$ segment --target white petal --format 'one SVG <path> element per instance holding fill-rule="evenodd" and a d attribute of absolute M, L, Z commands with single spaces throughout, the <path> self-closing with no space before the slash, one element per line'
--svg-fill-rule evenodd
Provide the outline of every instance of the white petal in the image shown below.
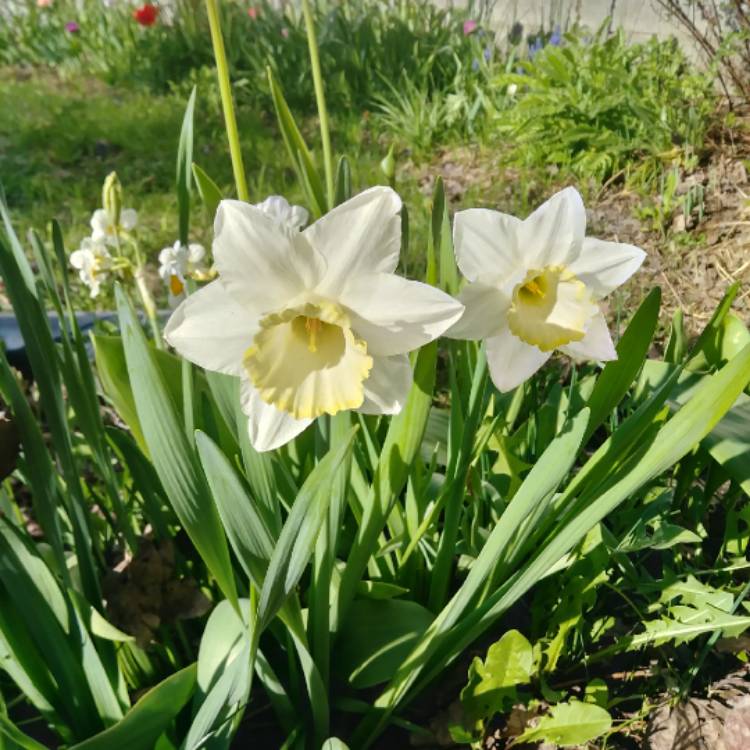
<path fill-rule="evenodd" d="M 600 361 L 608 361 L 617 359 L 617 353 L 615 349 L 603 314 L 599 312 L 590 322 L 585 335 L 581 341 L 571 343 L 560 347 L 561 351 L 576 359 L 580 359 Z"/>
<path fill-rule="evenodd" d="M 205 254 L 205 250 L 203 246 L 194 242 L 189 245 L 188 256 L 188 262 L 195 264 L 200 262 L 204 258 Z"/>
<path fill-rule="evenodd" d="M 644 251 L 634 245 L 605 241 L 589 237 L 584 240 L 580 255 L 569 264 L 568 268 L 573 273 L 600 298 L 605 296 L 624 283 L 642 264 L 646 256 Z"/>
<path fill-rule="evenodd" d="M 137 223 L 137 212 L 131 208 L 121 210 L 120 221 L 121 227 L 127 231 L 134 229 Z"/>
<path fill-rule="evenodd" d="M 463 315 L 445 334 L 450 337 L 458 339 L 479 340 L 498 334 L 505 325 L 505 318 L 510 302 L 509 298 L 495 287 L 477 282 L 466 284 L 460 293 L 458 299 L 465 307 Z"/>
<path fill-rule="evenodd" d="M 228 293 L 221 281 L 217 280 L 208 284 L 189 296 L 175 311 L 170 318 L 165 329 L 164 334 L 166 341 L 188 360 L 206 369 L 236 375 L 244 373 L 242 362 L 244 353 L 251 345 L 259 323 L 247 310 L 235 302 Z"/>
<path fill-rule="evenodd" d="M 107 213 L 104 209 L 96 209 L 93 214 L 90 221 L 90 225 L 92 229 L 92 238 L 95 240 L 104 238 L 107 233 L 107 228 L 110 222 Z"/>
<path fill-rule="evenodd" d="M 289 225 L 299 230 L 306 225 L 309 219 L 309 212 L 304 207 L 295 205 L 291 207 L 290 214 Z"/>
<path fill-rule="evenodd" d="M 69 261 L 72 267 L 78 270 L 81 270 L 86 268 L 92 264 L 94 259 L 93 254 L 91 250 L 81 248 L 75 251 L 70 254 Z"/>
<path fill-rule="evenodd" d="M 254 312 L 262 313 L 279 309 L 302 292 L 315 286 L 325 270 L 325 263 L 319 254 L 298 234 L 291 234 L 259 209 L 249 204 L 234 200 L 222 200 L 215 219 L 213 255 L 222 283 L 239 304 Z"/>
<path fill-rule="evenodd" d="M 506 279 L 521 267 L 523 259 L 519 251 L 518 242 L 518 234 L 522 222 L 515 217 L 488 209 L 470 209 L 457 213 L 454 220 L 453 237 L 457 263 L 462 273 L 468 280 L 489 283 Z"/>
<path fill-rule="evenodd" d="M 289 414 L 265 403 L 246 378 L 242 378 L 240 389 L 242 411 L 249 417 L 248 424 L 249 437 L 254 448 L 260 452 L 272 450 L 281 446 L 293 439 L 312 423 L 311 419 L 297 420 Z"/>
<path fill-rule="evenodd" d="M 158 258 L 158 262 L 162 265 L 166 265 L 174 261 L 174 251 L 172 247 L 164 247 L 160 252 Z"/>
<path fill-rule="evenodd" d="M 406 354 L 389 357 L 373 357 L 373 367 L 368 378 L 364 383 L 365 399 L 363 404 L 357 411 L 367 414 L 395 414 L 401 411 L 406 401 L 413 379 L 412 367 Z"/>
<path fill-rule="evenodd" d="M 506 327 L 500 335 L 487 339 L 485 343 L 487 360 L 491 378 L 496 387 L 502 392 L 511 390 L 525 381 L 539 369 L 551 357 L 551 352 L 543 352 L 536 347 L 525 343 L 516 337 Z"/>
<path fill-rule="evenodd" d="M 409 352 L 442 335 L 460 317 L 464 307 L 450 296 L 431 286 L 387 273 L 378 273 L 360 276 L 349 281 L 338 297 L 339 302 L 347 307 L 351 317 L 352 327 L 358 337 L 366 341 L 369 355 L 388 356 Z"/>
<path fill-rule="evenodd" d="M 302 232 L 303 236 L 326 258 L 328 270 L 319 290 L 322 295 L 332 295 L 343 286 L 348 278 L 366 273 L 392 273 L 395 269 L 399 258 L 401 235 L 401 199 L 392 189 L 384 187 L 375 187 L 361 193 L 335 208 Z"/>
<path fill-rule="evenodd" d="M 585 234 L 586 222 L 585 208 L 580 194 L 573 188 L 569 187 L 556 194 L 533 212 L 522 224 L 519 230 L 519 250 L 524 260 L 525 268 L 539 270 L 549 265 L 561 265 L 566 266 L 580 254 Z"/>

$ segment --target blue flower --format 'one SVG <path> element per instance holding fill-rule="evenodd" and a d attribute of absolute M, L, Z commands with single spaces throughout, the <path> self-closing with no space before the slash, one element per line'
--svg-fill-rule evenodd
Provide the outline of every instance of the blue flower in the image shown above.
<path fill-rule="evenodd" d="M 551 36 L 550 35 L 549 44 L 553 46 L 560 46 L 562 42 L 562 38 L 560 26 L 556 25 Z"/>

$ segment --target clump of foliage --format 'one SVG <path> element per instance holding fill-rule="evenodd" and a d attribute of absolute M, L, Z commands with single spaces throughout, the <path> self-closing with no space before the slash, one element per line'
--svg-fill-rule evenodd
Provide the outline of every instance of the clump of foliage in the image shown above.
<path fill-rule="evenodd" d="M 14 0 L 5 11 L 9 22 L 0 26 L 0 62 L 13 65 L 52 65 L 99 76 L 110 83 L 145 86 L 153 91 L 164 91 L 175 84 L 190 88 L 213 64 L 210 48 L 205 44 L 209 28 L 203 1 L 179 0 L 161 13 L 153 25 L 142 28 L 133 17 L 134 4 L 123 2 L 106 4 L 99 0 L 59 0 L 48 7 L 37 7 L 36 0 Z M 450 87 L 459 71 L 470 66 L 482 53 L 473 35 L 462 33 L 467 11 L 438 8 L 428 0 L 407 3 L 374 0 L 352 3 L 320 0 L 312 6 L 319 35 L 319 52 L 334 113 L 370 107 L 377 96 L 389 93 L 391 83 L 407 78 L 420 89 L 444 91 Z M 220 9 L 230 64 L 237 81 L 237 92 L 241 102 L 269 109 L 271 100 L 266 71 L 269 67 L 284 90 L 290 105 L 303 114 L 313 113 L 315 104 L 310 87 L 311 68 L 302 15 L 293 5 L 278 6 L 262 0 L 255 3 L 225 2 Z M 66 23 L 76 22 L 77 31 L 66 31 Z"/>
<path fill-rule="evenodd" d="M 658 178 L 664 165 L 693 164 L 702 151 L 704 137 L 717 102 L 710 77 L 694 70 L 675 40 L 665 41 L 654 39 L 642 44 L 628 44 L 621 30 L 608 37 L 603 29 L 590 38 L 581 33 L 566 34 L 559 45 L 548 45 L 529 58 L 519 61 L 515 71 L 498 77 L 495 84 L 503 90 L 510 85 L 517 87 L 517 98 L 497 113 L 498 133 L 513 146 L 513 158 L 527 166 L 555 165 L 583 179 L 592 178 L 600 183 L 620 174 L 631 183 L 649 184 Z"/>

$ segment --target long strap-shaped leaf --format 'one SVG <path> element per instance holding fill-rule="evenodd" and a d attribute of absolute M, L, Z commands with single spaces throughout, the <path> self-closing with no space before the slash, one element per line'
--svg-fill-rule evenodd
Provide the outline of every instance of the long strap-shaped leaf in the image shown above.
<path fill-rule="evenodd" d="M 378 538 L 397 498 L 405 485 L 411 466 L 420 449 L 432 402 L 437 356 L 437 342 L 433 342 L 420 349 L 414 373 L 414 381 L 405 406 L 391 421 L 364 512 L 344 570 L 332 612 L 332 630 L 336 631 L 352 602 L 362 575 L 378 545 Z"/>
<path fill-rule="evenodd" d="M 195 453 L 187 438 L 176 408 L 147 344 L 130 302 L 119 286 L 115 289 L 127 367 L 139 421 L 154 465 L 170 502 L 191 540 L 226 597 L 236 606 L 237 598 L 233 573 L 226 541 L 218 514 Z"/>
<path fill-rule="evenodd" d="M 42 409 L 49 424 L 55 450 L 62 467 L 62 473 L 67 485 L 67 491 L 63 497 L 73 529 L 79 566 L 84 593 L 91 602 L 97 602 L 100 598 L 100 590 L 92 548 L 92 539 L 89 531 L 87 514 L 79 479 L 80 474 L 73 454 L 72 443 L 67 423 L 57 353 L 46 316 L 38 298 L 33 282 L 29 285 L 25 270 L 29 265 L 24 257 L 23 262 L 0 240 L 0 268 L 24 341 L 29 359 L 39 390 Z M 6 226 L 13 248 L 18 244 L 8 221 Z M 5 210 L 0 199 L 0 210 Z"/>
<path fill-rule="evenodd" d="M 73 747 L 69 750 L 151 750 L 159 737 L 187 702 L 194 691 L 196 680 L 196 665 L 192 664 L 167 678 L 143 696 L 120 722 L 103 732 Z"/>
<path fill-rule="evenodd" d="M 261 592 L 258 608 L 258 622 L 261 629 L 267 625 L 300 580 L 313 552 L 318 534 L 326 516 L 331 496 L 330 487 L 350 450 L 357 427 L 353 428 L 345 439 L 327 453 L 310 474 L 300 490 L 282 530 L 271 558 Z"/>

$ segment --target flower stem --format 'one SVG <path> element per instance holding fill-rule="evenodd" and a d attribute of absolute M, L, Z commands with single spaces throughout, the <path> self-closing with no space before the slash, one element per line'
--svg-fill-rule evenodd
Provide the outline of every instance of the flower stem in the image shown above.
<path fill-rule="evenodd" d="M 328 115 L 327 111 L 318 49 L 313 18 L 310 6 L 309 0 L 303 0 L 302 5 L 308 41 L 315 94 L 319 116 L 326 184 L 328 207 L 330 211 L 334 204 L 334 175 Z"/>
<path fill-rule="evenodd" d="M 217 0 L 206 0 L 206 5 L 212 42 L 217 70 L 217 74 L 233 171 L 236 185 L 238 198 L 243 201 L 249 201 L 249 193 L 246 180 L 232 95 L 227 58 L 221 28 Z"/>
<path fill-rule="evenodd" d="M 160 349 L 163 348 L 160 329 L 157 318 L 155 302 L 149 290 L 145 279 L 144 266 L 139 263 L 134 272 L 134 276 L 137 288 L 147 317 L 151 328 L 155 346 Z"/>

